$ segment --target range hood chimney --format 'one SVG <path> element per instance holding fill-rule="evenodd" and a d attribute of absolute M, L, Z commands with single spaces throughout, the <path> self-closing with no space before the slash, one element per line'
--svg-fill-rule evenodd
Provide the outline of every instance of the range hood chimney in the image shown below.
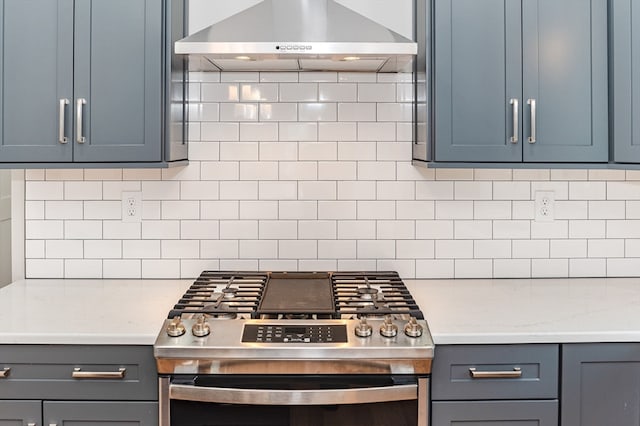
<path fill-rule="evenodd" d="M 187 54 L 191 58 L 198 57 L 221 71 L 353 71 L 388 72 L 411 71 L 411 63 L 418 51 L 416 43 L 332 0 L 264 0 L 258 4 L 198 32 L 175 43 L 175 54 Z"/>

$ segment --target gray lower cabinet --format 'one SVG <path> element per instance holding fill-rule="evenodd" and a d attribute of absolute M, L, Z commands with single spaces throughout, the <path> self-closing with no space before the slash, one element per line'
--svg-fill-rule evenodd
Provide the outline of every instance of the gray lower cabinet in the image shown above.
<path fill-rule="evenodd" d="M 634 71 L 640 67 L 640 32 L 634 29 L 640 28 L 640 0 L 611 0 L 611 42 L 612 50 L 611 54 L 612 66 L 611 84 L 613 113 L 612 118 L 612 125 L 613 151 L 614 161 L 620 163 L 640 163 L 640 74 Z"/>
<path fill-rule="evenodd" d="M 483 425 L 553 426 L 558 424 L 559 403 L 558 396 L 559 346 L 554 344 L 538 344 L 534 345 L 454 345 L 436 346 L 433 364 L 431 402 L 432 426 L 446 426 L 470 424 Z"/>
<path fill-rule="evenodd" d="M 18 400 L 6 401 L 0 400 L 0 426 L 16 426 L 39 425 L 42 417 L 41 406 L 40 401 Z"/>
<path fill-rule="evenodd" d="M 600 343 L 598 344 L 564 344 L 562 351 L 563 355 L 562 366 L 562 403 L 561 426 L 638 426 L 640 417 L 640 343 Z"/>
<path fill-rule="evenodd" d="M 607 0 L 434 0 L 434 118 L 435 160 L 458 162 L 608 162 L 608 97 Z"/>
<path fill-rule="evenodd" d="M 79 425 L 96 425 L 112 424 L 154 426 L 158 424 L 158 401 L 157 376 L 152 346 L 42 345 L 0 345 L 0 426 Z"/>
<path fill-rule="evenodd" d="M 184 0 L 0 0 L 0 163 L 21 164 L 58 163 L 150 163 L 186 159 L 184 94 L 186 74 L 185 62 L 172 56 L 172 42 L 185 34 Z M 180 153 L 174 149 L 176 143 L 183 145 Z M 183 126 L 180 131 L 175 132 L 175 126 Z"/>

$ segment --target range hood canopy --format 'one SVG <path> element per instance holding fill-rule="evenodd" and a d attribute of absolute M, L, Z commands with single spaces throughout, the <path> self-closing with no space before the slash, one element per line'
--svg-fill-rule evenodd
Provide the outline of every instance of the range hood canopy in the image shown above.
<path fill-rule="evenodd" d="M 198 32 L 175 43 L 175 54 L 187 54 L 191 58 L 200 57 L 202 68 L 209 63 L 221 71 L 353 71 L 386 72 L 411 71 L 410 65 L 417 52 L 418 44 L 332 0 L 264 0 L 258 4 Z"/>

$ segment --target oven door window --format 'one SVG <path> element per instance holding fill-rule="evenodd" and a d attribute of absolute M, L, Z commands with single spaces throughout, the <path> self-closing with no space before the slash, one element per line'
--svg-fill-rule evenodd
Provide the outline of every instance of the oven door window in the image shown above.
<path fill-rule="evenodd" d="M 171 384 L 195 386 L 187 391 L 196 399 L 210 399 L 204 394 L 213 389 L 227 394 L 221 398 L 227 402 L 181 400 L 171 399 L 171 426 L 334 426 L 386 426 L 390 425 L 405 426 L 417 424 L 418 408 L 417 399 L 384 401 L 384 394 L 390 399 L 403 398 L 396 390 L 410 388 L 418 382 L 414 376 L 277 376 L 200 376 L 200 377 L 173 379 Z M 376 402 L 356 402 L 372 399 Z M 219 400 L 217 392 L 212 399 Z M 202 393 L 198 395 L 198 387 Z"/>

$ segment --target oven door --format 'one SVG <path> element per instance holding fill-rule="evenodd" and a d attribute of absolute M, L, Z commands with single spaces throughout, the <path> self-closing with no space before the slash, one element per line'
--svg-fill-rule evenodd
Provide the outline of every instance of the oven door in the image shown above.
<path fill-rule="evenodd" d="M 428 378 L 410 375 L 392 376 L 366 375 L 293 375 L 289 376 L 243 375 L 205 375 L 201 376 L 173 376 L 160 379 L 160 426 L 256 426 L 260 425 L 279 426 L 333 426 L 348 425 L 387 426 L 392 424 L 399 426 L 426 426 L 428 422 Z"/>

